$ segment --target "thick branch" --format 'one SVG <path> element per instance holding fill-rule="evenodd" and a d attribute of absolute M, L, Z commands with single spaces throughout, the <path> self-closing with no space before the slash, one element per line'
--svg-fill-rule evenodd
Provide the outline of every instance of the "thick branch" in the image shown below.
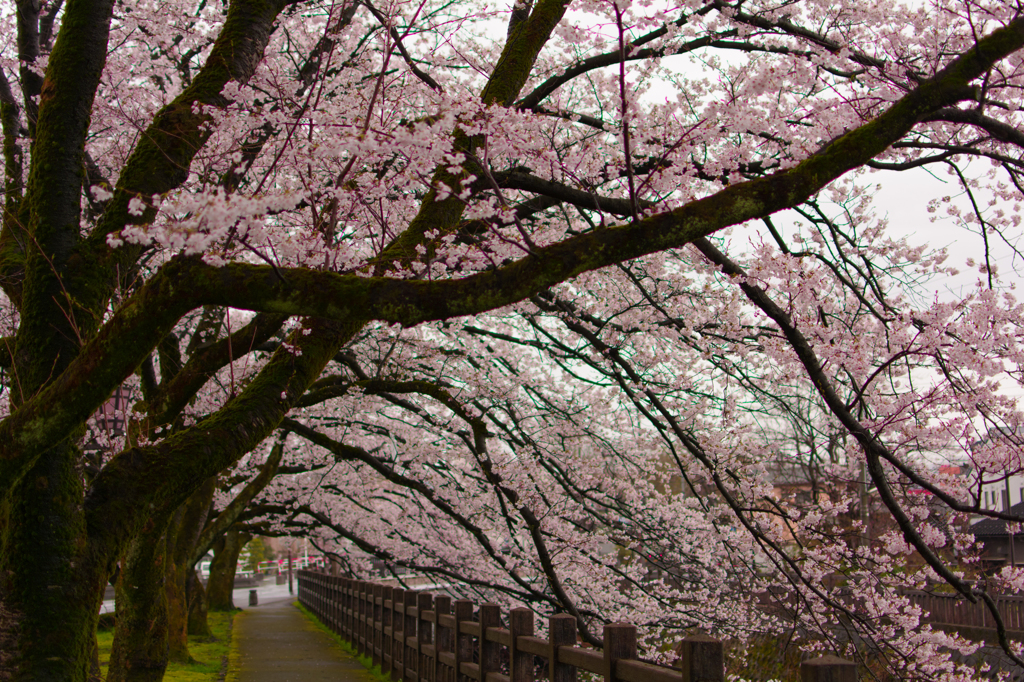
<path fill-rule="evenodd" d="M 540 0 L 527 20 L 521 23 L 509 35 L 503 50 L 481 94 L 481 100 L 486 104 L 511 105 L 528 79 L 538 55 L 564 14 L 570 0 Z M 398 261 L 408 265 L 417 255 L 417 247 L 427 246 L 428 253 L 436 249 L 436 240 L 457 229 L 466 205 L 455 195 L 438 201 L 436 188 L 447 185 L 454 195 L 458 194 L 462 179 L 475 170 L 475 164 L 468 162 L 459 174 L 453 174 L 445 167 L 438 168 L 431 181 L 432 188 L 423 201 L 419 211 L 402 234 L 390 243 L 381 253 L 376 273 L 381 274 Z M 455 148 L 473 159 L 474 148 L 481 141 L 456 133 Z M 439 235 L 432 241 L 425 237 L 431 230 Z"/>
<path fill-rule="evenodd" d="M 962 109 L 951 107 L 942 109 L 923 119 L 925 121 L 943 121 L 957 123 L 966 123 L 980 128 L 996 139 L 1024 148 L 1024 132 L 1010 125 L 987 116 L 977 109 Z"/>
<path fill-rule="evenodd" d="M 82 265 L 70 259 L 80 238 L 81 192 L 85 177 L 84 150 L 95 96 L 106 59 L 113 0 L 77 0 L 69 4 L 41 86 L 26 194 L 19 219 L 27 222 L 25 277 L 21 293 L 22 315 L 16 347 L 17 380 L 21 393 L 15 396 L 15 405 L 65 368 L 76 351 L 85 326 L 94 320 L 82 320 L 72 311 L 74 298 L 61 281 L 67 272 Z M 19 2 L 19 14 L 34 6 L 32 36 L 25 36 L 25 45 L 33 41 L 38 52 L 38 3 Z M 35 81 L 33 56 L 22 66 L 22 83 Z M 32 103 L 26 111 L 30 124 L 34 118 Z"/>
<path fill-rule="evenodd" d="M 279 315 L 259 314 L 243 328 L 199 351 L 192 356 L 179 372 L 161 386 L 156 394 L 149 399 L 150 427 L 157 427 L 168 423 L 176 417 L 189 401 L 215 373 L 228 364 L 244 356 L 277 333 L 287 318 Z"/>
<path fill-rule="evenodd" d="M 38 0 L 17 0 L 16 5 L 19 72 L 30 132 L 33 138 L 38 114 L 38 98 L 41 92 L 43 78 L 38 72 L 35 62 L 40 55 L 40 21 L 41 7 Z"/>

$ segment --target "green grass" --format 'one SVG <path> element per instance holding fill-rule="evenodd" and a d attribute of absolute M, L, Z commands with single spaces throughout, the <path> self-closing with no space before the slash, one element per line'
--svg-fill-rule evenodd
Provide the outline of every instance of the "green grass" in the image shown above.
<path fill-rule="evenodd" d="M 222 678 L 231 640 L 232 619 L 237 612 L 209 612 L 208 621 L 212 634 L 212 638 L 196 638 L 190 636 L 188 640 L 189 652 L 193 659 L 192 663 L 169 663 L 164 678 L 165 682 L 216 682 Z M 106 679 L 113 639 L 113 630 L 100 630 L 98 634 L 99 655 L 102 677 Z"/>
<path fill-rule="evenodd" d="M 368 679 L 372 682 L 392 682 L 390 676 L 382 671 L 379 665 L 375 665 L 370 657 L 358 654 L 354 646 L 331 630 L 324 624 L 311 612 L 297 601 L 293 603 L 304 616 L 308 618 L 317 628 L 325 633 L 345 652 L 355 659 L 366 668 Z"/>

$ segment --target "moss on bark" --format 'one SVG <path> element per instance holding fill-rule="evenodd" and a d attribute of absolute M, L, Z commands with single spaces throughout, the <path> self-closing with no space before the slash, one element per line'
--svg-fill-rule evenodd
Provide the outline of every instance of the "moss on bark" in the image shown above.
<path fill-rule="evenodd" d="M 188 637 L 207 638 L 213 636 L 209 625 L 208 618 L 209 607 L 205 589 L 196 570 L 190 569 L 186 579 L 186 598 L 188 606 Z"/>
<path fill-rule="evenodd" d="M 227 531 L 222 538 L 214 543 L 215 556 L 210 568 L 210 576 L 207 587 L 207 593 L 210 611 L 229 611 L 235 608 L 233 601 L 233 587 L 239 554 L 244 546 L 251 538 L 249 534 L 233 528 Z"/>
<path fill-rule="evenodd" d="M 85 530 L 81 512 L 81 484 L 76 466 L 78 450 L 65 441 L 39 458 L 5 507 L 8 521 L 2 528 L 4 553 L 0 558 L 0 592 L 3 596 L 3 610 L 12 616 L 14 622 L 4 629 L 3 637 L 9 642 L 3 664 L 11 681 L 85 681 L 90 666 L 103 583 L 86 555 Z"/>
<path fill-rule="evenodd" d="M 117 616 L 108 672 L 107 682 L 159 682 L 163 677 L 169 659 L 167 631 L 167 599 L 164 587 L 167 553 L 167 542 L 164 533 L 166 522 L 152 524 L 131 543 L 121 562 L 121 567 L 116 586 Z"/>
<path fill-rule="evenodd" d="M 200 488 L 177 510 L 168 528 L 169 558 L 167 562 L 166 586 L 168 605 L 168 640 L 170 661 L 187 662 L 192 660 L 188 650 L 189 608 L 187 585 L 188 576 L 193 572 L 193 556 L 196 543 L 207 518 L 216 485 L 216 477 L 209 477 Z"/>

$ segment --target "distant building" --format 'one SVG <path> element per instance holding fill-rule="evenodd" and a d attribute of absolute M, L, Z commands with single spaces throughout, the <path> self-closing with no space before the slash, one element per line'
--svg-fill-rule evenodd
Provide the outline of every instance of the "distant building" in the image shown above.
<path fill-rule="evenodd" d="M 1024 564 L 1024 532 L 1018 532 L 1013 535 L 1012 542 L 1007 526 L 1008 522 L 1001 519 L 986 518 L 971 526 L 970 531 L 983 547 L 981 558 L 986 568 L 997 568 L 1011 562 L 1011 543 L 1013 548 L 1012 562 L 1017 565 Z M 1024 502 L 1019 502 L 1010 508 L 1010 513 L 1016 516 L 1024 517 Z"/>
<path fill-rule="evenodd" d="M 1006 462 L 1006 472 L 1001 476 L 999 471 L 981 471 L 983 483 L 981 491 L 980 505 L 983 509 L 996 511 L 1005 509 L 1024 502 L 1024 472 L 1021 465 L 1021 439 L 1013 428 L 997 428 L 989 431 L 984 438 L 971 445 L 973 454 L 980 454 L 989 449 L 1004 450 L 1000 459 Z"/>

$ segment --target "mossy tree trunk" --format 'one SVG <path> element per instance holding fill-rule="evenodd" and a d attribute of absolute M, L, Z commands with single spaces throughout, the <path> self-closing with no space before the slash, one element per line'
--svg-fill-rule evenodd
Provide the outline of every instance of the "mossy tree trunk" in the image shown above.
<path fill-rule="evenodd" d="M 165 584 L 167 548 L 166 523 L 158 523 L 148 528 L 133 541 L 122 560 L 116 587 L 117 612 L 114 637 L 108 673 L 107 682 L 159 682 L 163 677 L 168 662 L 167 605 Z"/>
<path fill-rule="evenodd" d="M 193 568 L 189 570 L 186 579 L 186 597 L 188 605 L 188 636 L 193 637 L 208 638 L 213 636 L 208 621 L 208 615 L 209 607 L 206 592 L 197 571 Z"/>
<path fill-rule="evenodd" d="M 187 644 L 188 608 L 185 583 L 192 566 L 187 564 L 201 527 L 205 522 L 215 486 L 215 477 L 211 479 L 175 511 L 165 523 L 155 519 L 150 530 L 137 535 L 123 561 L 117 588 L 117 618 L 108 681 L 113 682 L 144 682 L 161 679 L 169 661 L 191 662 Z"/>
<path fill-rule="evenodd" d="M 88 682 L 104 682 L 100 665 L 98 641 L 94 635 L 93 644 L 91 648 L 90 661 L 90 665 L 88 677 Z"/>
<path fill-rule="evenodd" d="M 167 555 L 164 564 L 165 572 L 163 586 L 167 607 L 167 621 L 166 640 L 169 661 L 184 663 L 188 663 L 192 660 L 188 652 L 187 637 L 187 605 L 185 593 L 185 572 L 175 565 L 174 558 L 186 505 L 176 512 L 169 523 L 166 535 Z"/>
<path fill-rule="evenodd" d="M 67 680 L 69 670 L 79 670 L 82 679 L 90 666 L 95 639 L 95 630 L 102 596 L 103 576 L 88 556 L 85 525 L 81 514 L 82 492 L 76 467 L 77 449 L 65 442 L 39 458 L 4 506 L 9 520 L 0 530 L 4 537 L 0 557 L 0 611 L 6 614 L 5 632 L 0 633 L 0 642 L 5 642 L 4 666 L 13 671 L 10 680 Z"/>
<path fill-rule="evenodd" d="M 193 571 L 193 557 L 196 544 L 206 521 L 216 487 L 216 477 L 209 477 L 203 485 L 175 514 L 168 529 L 168 539 L 170 551 L 167 567 L 166 585 L 168 605 L 168 640 L 170 660 L 185 662 L 191 661 L 187 641 L 189 618 L 189 607 L 187 591 L 187 578 Z"/>
<path fill-rule="evenodd" d="M 210 576 L 207 588 L 207 593 L 210 611 L 229 611 L 235 608 L 233 601 L 233 587 L 238 558 L 242 549 L 252 536 L 236 528 L 232 528 L 227 531 L 221 539 L 215 542 L 214 547 L 215 555 L 210 568 Z"/>

